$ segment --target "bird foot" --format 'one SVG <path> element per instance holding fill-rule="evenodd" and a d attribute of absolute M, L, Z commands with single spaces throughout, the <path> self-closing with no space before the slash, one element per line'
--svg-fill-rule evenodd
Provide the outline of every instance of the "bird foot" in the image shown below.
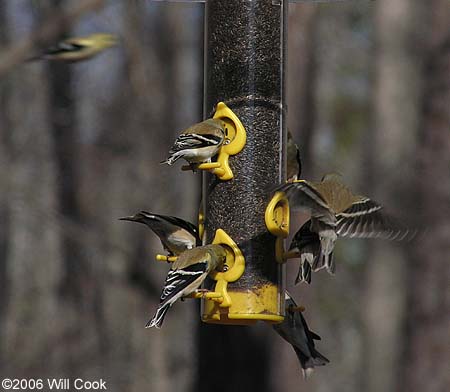
<path fill-rule="evenodd" d="M 196 173 L 199 165 L 200 164 L 194 163 L 190 163 L 187 165 L 183 165 L 181 168 L 182 171 L 187 171 L 192 170 L 192 172 Z"/>
<path fill-rule="evenodd" d="M 213 301 L 218 303 L 222 303 L 223 301 L 223 295 L 220 293 L 212 291 L 205 289 L 197 289 L 194 293 L 189 296 L 192 298 L 201 299 L 205 299 Z"/>
<path fill-rule="evenodd" d="M 289 306 L 287 310 L 291 312 L 302 312 L 306 310 L 307 309 L 303 306 Z"/>

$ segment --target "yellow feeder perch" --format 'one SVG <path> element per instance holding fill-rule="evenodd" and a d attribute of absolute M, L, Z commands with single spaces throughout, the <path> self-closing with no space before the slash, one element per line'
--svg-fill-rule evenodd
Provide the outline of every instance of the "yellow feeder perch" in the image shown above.
<path fill-rule="evenodd" d="M 265 223 L 270 233 L 276 236 L 276 262 L 283 263 L 286 261 L 285 256 L 284 239 L 288 237 L 289 233 L 290 213 L 288 200 L 286 196 L 283 192 L 276 192 L 274 196 L 269 203 L 265 212 Z"/>
<path fill-rule="evenodd" d="M 203 209 L 203 200 L 200 205 L 200 208 L 198 214 L 198 231 L 199 237 L 203 244 L 204 229 L 205 217 L 205 215 Z"/>
<path fill-rule="evenodd" d="M 176 261 L 177 260 L 177 256 L 172 256 L 157 254 L 155 257 L 156 260 L 159 261 L 165 261 L 171 263 Z"/>

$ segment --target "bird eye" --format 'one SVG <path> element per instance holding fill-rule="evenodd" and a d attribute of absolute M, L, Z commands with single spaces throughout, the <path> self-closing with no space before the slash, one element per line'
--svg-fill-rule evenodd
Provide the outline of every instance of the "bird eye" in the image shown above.
<path fill-rule="evenodd" d="M 225 272 L 227 272 L 229 270 L 229 266 L 225 264 L 223 267 L 222 271 Z"/>

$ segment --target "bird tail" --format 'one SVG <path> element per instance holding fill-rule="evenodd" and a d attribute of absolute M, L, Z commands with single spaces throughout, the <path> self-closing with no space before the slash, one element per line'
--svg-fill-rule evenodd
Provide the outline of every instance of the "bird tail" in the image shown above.
<path fill-rule="evenodd" d="M 336 269 L 335 260 L 334 262 L 333 252 L 327 254 L 323 252 L 322 247 L 319 254 L 314 260 L 314 262 L 312 266 L 312 271 L 316 272 L 324 268 L 331 274 L 334 274 Z"/>
<path fill-rule="evenodd" d="M 307 357 L 298 347 L 294 347 L 294 349 L 301 365 L 304 379 L 308 379 L 311 376 L 316 366 L 323 366 L 330 362 L 328 359 L 313 348 L 310 347 L 311 353 L 311 357 Z"/>
<path fill-rule="evenodd" d="M 295 280 L 295 284 L 297 284 L 300 282 L 305 282 L 309 284 L 311 283 L 311 272 L 312 272 L 310 263 L 302 260 L 301 263 L 297 276 Z"/>
<path fill-rule="evenodd" d="M 165 316 L 171 305 L 171 303 L 165 303 L 165 304 L 159 307 L 158 308 L 155 314 L 151 320 L 146 324 L 145 328 L 150 328 L 155 327 L 159 329 L 162 326 Z"/>
<path fill-rule="evenodd" d="M 182 155 L 176 152 L 174 152 L 171 150 L 170 152 L 169 150 L 169 155 L 167 159 L 159 163 L 164 164 L 172 165 L 180 158 L 181 158 Z"/>

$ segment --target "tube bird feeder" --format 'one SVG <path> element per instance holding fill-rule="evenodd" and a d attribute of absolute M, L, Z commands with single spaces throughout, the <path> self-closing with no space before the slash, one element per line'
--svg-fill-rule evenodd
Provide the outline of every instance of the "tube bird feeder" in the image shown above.
<path fill-rule="evenodd" d="M 245 258 L 245 270 L 240 278 L 228 284 L 227 288 L 230 299 L 227 306 L 214 301 L 202 300 L 202 320 L 209 323 L 245 325 L 261 320 L 273 323 L 282 321 L 284 314 L 284 266 L 276 261 L 276 237 L 268 231 L 265 221 L 265 210 L 273 195 L 273 187 L 285 180 L 285 147 L 286 133 L 285 124 L 284 69 L 286 48 L 285 29 L 288 1 L 258 0 L 207 0 L 205 4 L 205 75 L 204 118 L 212 117 L 219 102 L 224 102 L 241 121 L 246 131 L 246 143 L 242 151 L 229 159 L 233 175 L 232 179 L 225 181 L 208 172 L 203 173 L 203 207 L 205 242 L 212 243 L 218 230 L 223 230 L 238 246 Z M 205 288 L 214 290 L 214 280 L 208 279 Z"/>

